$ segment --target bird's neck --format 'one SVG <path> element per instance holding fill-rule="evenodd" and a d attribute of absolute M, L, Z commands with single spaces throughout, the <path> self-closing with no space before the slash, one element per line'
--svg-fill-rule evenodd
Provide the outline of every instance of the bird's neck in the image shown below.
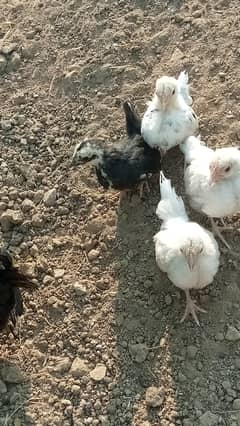
<path fill-rule="evenodd" d="M 168 104 L 164 105 L 163 106 L 159 99 L 157 95 L 155 94 L 152 102 L 155 108 L 160 110 L 161 111 L 169 111 L 174 109 L 178 109 L 180 106 L 179 98 L 177 97 L 170 100 Z"/>
<path fill-rule="evenodd" d="M 92 144 L 92 147 L 91 147 L 93 158 L 92 163 L 96 166 L 97 166 L 102 162 L 104 151 L 104 149 L 98 145 Z"/>

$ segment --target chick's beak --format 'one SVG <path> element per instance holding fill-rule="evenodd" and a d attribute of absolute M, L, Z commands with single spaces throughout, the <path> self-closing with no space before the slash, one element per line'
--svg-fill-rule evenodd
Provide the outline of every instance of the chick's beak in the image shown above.
<path fill-rule="evenodd" d="M 196 256 L 192 253 L 188 253 L 187 258 L 188 268 L 189 266 L 190 271 L 193 271 L 194 268 L 196 263 Z"/>
<path fill-rule="evenodd" d="M 211 182 L 213 184 L 219 182 L 219 181 L 221 178 L 221 173 L 220 173 L 218 168 L 215 166 L 210 166 L 210 170 Z"/>

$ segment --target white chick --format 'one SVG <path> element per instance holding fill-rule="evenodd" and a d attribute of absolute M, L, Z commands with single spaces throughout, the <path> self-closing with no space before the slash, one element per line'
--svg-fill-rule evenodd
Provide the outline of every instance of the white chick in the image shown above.
<path fill-rule="evenodd" d="M 221 230 L 232 229 L 225 227 L 219 228 L 215 223 L 213 218 L 223 218 L 226 216 L 230 216 L 240 211 L 240 151 L 235 147 L 222 148 L 214 150 L 202 145 L 201 141 L 197 138 L 192 136 L 179 146 L 185 157 L 185 170 L 184 174 L 185 190 L 189 198 L 192 208 L 210 217 L 213 231 L 229 249 L 230 247 L 221 233 Z"/>
<path fill-rule="evenodd" d="M 144 139 L 152 148 L 158 148 L 163 156 L 169 149 L 170 149 L 184 141 L 188 137 L 195 134 L 198 128 L 198 119 L 192 108 L 190 106 L 192 100 L 189 94 L 188 83 L 188 77 L 186 73 L 181 73 L 178 80 L 172 77 L 165 76 L 158 79 L 156 82 L 155 92 L 152 100 L 149 104 L 142 121 L 141 132 Z"/>
<path fill-rule="evenodd" d="M 182 198 L 177 196 L 174 188 L 172 188 L 170 180 L 166 179 L 162 171 L 160 174 L 160 186 L 161 200 L 158 205 L 156 212 L 157 216 L 163 221 L 160 231 L 154 236 L 156 260 L 157 264 L 162 271 L 166 272 L 169 278 L 175 286 L 183 290 L 186 295 L 186 309 L 181 321 L 182 323 L 190 313 L 199 326 L 199 321 L 197 316 L 197 312 L 206 312 L 195 303 L 191 298 L 190 293 L 190 289 L 202 289 L 211 283 L 219 267 L 219 252 L 217 243 L 212 234 L 196 223 L 190 222 L 186 212 Z"/>

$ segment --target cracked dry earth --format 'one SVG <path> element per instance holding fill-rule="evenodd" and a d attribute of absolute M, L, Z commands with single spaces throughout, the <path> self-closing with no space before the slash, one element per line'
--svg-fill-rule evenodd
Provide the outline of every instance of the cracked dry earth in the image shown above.
<path fill-rule="evenodd" d="M 87 167 L 71 169 L 70 160 L 75 143 L 85 137 L 100 137 L 113 144 L 125 131 L 121 102 L 127 98 L 133 99 L 142 114 L 153 91 L 156 77 L 165 74 L 176 76 L 185 67 L 189 72 L 195 109 L 200 117 L 202 137 L 212 146 L 237 145 L 240 139 L 239 111 L 240 9 L 239 0 L 193 1 L 95 0 L 1 0 L 0 43 L 0 207 L 1 241 L 9 247 L 15 258 L 39 283 L 39 290 L 33 295 L 25 295 L 26 312 L 19 325 L 19 339 L 1 334 L 0 387 L 0 425 L 29 426 L 129 426 L 191 426 L 240 426 L 240 305 L 239 256 L 222 250 L 221 266 L 213 284 L 195 296 L 209 312 L 200 316 L 201 328 L 190 320 L 180 324 L 185 302 L 183 296 L 155 266 L 152 237 L 160 227 L 154 212 L 159 198 L 159 188 L 153 185 L 151 194 L 141 201 L 135 195 L 119 209 L 116 200 L 98 186 L 93 168 Z M 164 170 L 182 194 L 183 159 L 176 148 L 164 161 Z M 227 235 L 236 253 L 240 253 L 239 215 L 231 219 L 236 231 Z M 203 218 L 190 213 L 203 224 L 210 226 Z"/>

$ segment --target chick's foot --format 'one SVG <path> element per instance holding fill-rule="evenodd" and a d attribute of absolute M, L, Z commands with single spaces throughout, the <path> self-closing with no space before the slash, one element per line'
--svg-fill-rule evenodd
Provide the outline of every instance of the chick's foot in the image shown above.
<path fill-rule="evenodd" d="M 197 312 L 199 312 L 206 313 L 207 311 L 199 307 L 193 299 L 192 301 L 189 290 L 185 290 L 186 298 L 186 306 L 184 314 L 181 320 L 180 321 L 181 323 L 191 314 L 195 321 L 198 326 L 200 326 L 200 324 L 197 316 Z"/>

